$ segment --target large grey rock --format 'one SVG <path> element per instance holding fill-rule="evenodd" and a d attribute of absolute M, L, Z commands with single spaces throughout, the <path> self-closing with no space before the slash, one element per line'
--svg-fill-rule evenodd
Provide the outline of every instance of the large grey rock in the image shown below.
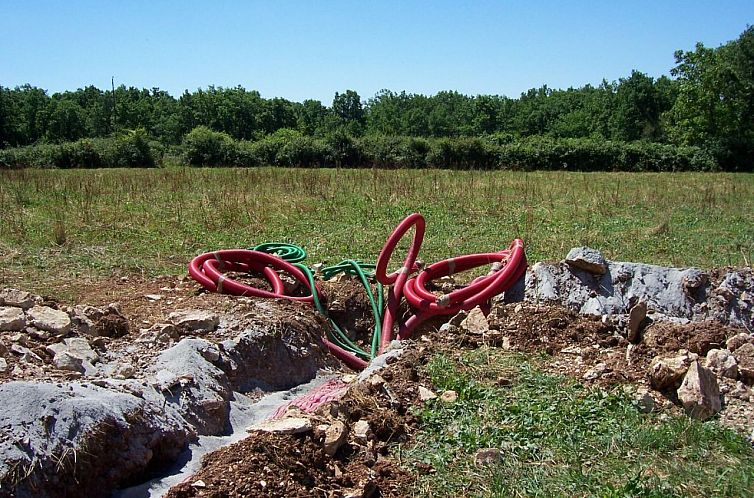
<path fill-rule="evenodd" d="M 67 313 L 45 306 L 33 306 L 27 313 L 32 325 L 42 330 L 48 331 L 55 334 L 60 334 L 67 333 L 71 328 L 71 320 Z"/>
<path fill-rule="evenodd" d="M 607 269 L 607 262 L 603 255 L 598 251 L 592 248 L 586 247 L 577 247 L 571 249 L 565 258 L 565 262 L 579 269 L 595 274 L 602 275 L 606 273 Z"/>
<path fill-rule="evenodd" d="M 23 330 L 26 326 L 26 318 L 23 309 L 16 307 L 2 306 L 4 307 L 0 307 L 0 331 L 18 331 Z"/>
<path fill-rule="evenodd" d="M 71 496 L 105 497 L 119 483 L 143 471 L 153 463 L 172 460 L 188 445 L 191 434 L 174 415 L 131 394 L 75 383 L 62 385 L 27 382 L 10 382 L 0 385 L 0 467 L 0 495 L 22 498 L 45 496 L 53 498 Z"/>
<path fill-rule="evenodd" d="M 627 314 L 634 305 L 643 302 L 653 312 L 652 317 L 682 320 L 716 320 L 722 323 L 752 329 L 754 325 L 754 271 L 747 269 L 727 272 L 723 277 L 712 282 L 710 275 L 695 268 L 679 269 L 639 263 L 621 262 L 608 262 L 606 271 L 602 276 L 565 262 L 559 263 L 537 263 L 530 267 L 525 277 L 523 300 L 543 304 L 560 304 L 582 314 L 605 315 Z"/>
<path fill-rule="evenodd" d="M 25 310 L 31 308 L 35 302 L 35 297 L 28 292 L 6 287 L 5 289 L 0 290 L 0 306 L 4 305 L 7 306 L 18 307 Z"/>
<path fill-rule="evenodd" d="M 211 332 L 215 330 L 219 324 L 219 318 L 217 314 L 206 310 L 185 310 L 170 313 L 168 319 L 174 324 L 189 331 L 202 333 Z"/>
<path fill-rule="evenodd" d="M 701 366 L 698 361 L 694 361 L 689 368 L 681 386 L 677 391 L 678 397 L 687 413 L 691 417 L 703 421 L 708 419 L 721 410 L 721 404 L 719 388 L 716 377 L 712 371 Z"/>

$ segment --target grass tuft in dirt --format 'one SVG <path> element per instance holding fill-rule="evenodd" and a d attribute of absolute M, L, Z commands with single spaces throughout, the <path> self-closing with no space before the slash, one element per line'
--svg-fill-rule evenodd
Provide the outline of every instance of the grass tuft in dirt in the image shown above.
<path fill-rule="evenodd" d="M 574 380 L 543 373 L 537 368 L 540 358 L 485 348 L 454 356 L 445 353 L 434 357 L 424 368 L 438 391 L 450 389 L 457 391 L 458 401 L 449 405 L 439 400 L 430 401 L 417 413 L 420 429 L 414 446 L 403 450 L 403 457 L 422 475 L 415 490 L 418 496 L 642 496 L 750 496 L 754 491 L 754 451 L 745 439 L 714 422 L 700 423 L 684 417 L 640 413 L 620 389 L 586 388 Z M 500 449 L 500 463 L 486 466 L 474 464 L 474 454 L 483 447 Z"/>

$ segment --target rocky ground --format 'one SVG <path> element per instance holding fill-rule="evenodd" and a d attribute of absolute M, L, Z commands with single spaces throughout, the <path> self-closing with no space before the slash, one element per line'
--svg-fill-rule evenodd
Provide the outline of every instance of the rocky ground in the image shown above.
<path fill-rule="evenodd" d="M 186 277 L 123 278 L 83 288 L 81 303 L 67 303 L 13 289 L 0 291 L 0 403 L 7 408 L 0 413 L 0 496 L 107 496 L 115 487 L 136 483 L 158 472 L 200 435 L 222 435 L 232 429 L 234 410 L 248 410 L 263 393 L 303 384 L 324 370 L 338 375 L 342 388 L 324 404 L 294 405 L 281 416 L 288 427 L 255 426 L 247 439 L 208 455 L 200 472 L 172 490 L 169 496 L 404 496 L 412 479 L 387 452 L 387 444 L 410 440 L 415 428 L 410 408 L 435 395 L 418 368 L 438 348 L 488 344 L 511 350 L 548 353 L 547 369 L 596 385 L 623 384 L 642 410 L 664 410 L 704 419 L 713 417 L 754 438 L 754 336 L 752 332 L 752 269 L 682 270 L 604 261 L 598 253 L 581 251 L 558 263 L 535 263 L 521 286 L 496 301 L 486 317 L 479 308 L 430 326 L 387 360 L 383 369 L 356 377 L 343 371 L 318 341 L 326 324 L 308 305 L 284 300 L 264 300 L 205 293 Z M 368 303 L 353 281 L 344 279 L 323 284 L 332 316 L 362 339 L 372 328 Z"/>

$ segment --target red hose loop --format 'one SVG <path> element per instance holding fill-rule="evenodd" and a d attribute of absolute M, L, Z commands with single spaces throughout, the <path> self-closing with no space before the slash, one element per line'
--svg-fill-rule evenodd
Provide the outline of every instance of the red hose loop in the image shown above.
<path fill-rule="evenodd" d="M 392 333 L 393 325 L 397 317 L 399 304 L 402 296 L 404 287 L 411 269 L 415 268 L 416 259 L 422 243 L 425 231 L 425 219 L 418 213 L 413 213 L 402 221 L 388 238 L 378 257 L 375 272 L 376 279 L 384 285 L 393 285 L 388 293 L 387 306 L 383 319 L 381 341 L 378 354 L 382 354 L 392 339 Z M 413 225 L 415 229 L 414 236 L 403 265 L 399 270 L 389 275 L 386 274 L 387 266 L 398 243 Z"/>
<path fill-rule="evenodd" d="M 303 284 L 312 293 L 309 282 L 305 274 L 298 268 L 284 260 L 268 253 L 242 249 L 234 249 L 202 254 L 193 259 L 189 265 L 189 272 L 192 278 L 209 290 L 215 292 L 223 292 L 236 295 L 261 297 L 266 298 L 281 298 L 312 303 L 312 295 L 300 297 L 285 295 L 283 282 L 275 270 L 286 272 Z M 224 271 L 250 271 L 261 271 L 272 287 L 272 292 L 253 287 L 228 278 L 224 275 Z M 314 292 L 319 292 L 315 285 Z"/>
<path fill-rule="evenodd" d="M 484 306 L 492 297 L 505 291 L 518 281 L 525 273 L 527 265 L 522 240 L 516 239 L 507 250 L 496 253 L 466 255 L 430 265 L 427 269 L 407 282 L 403 290 L 407 303 L 418 312 L 409 318 L 400 328 L 398 338 L 403 339 L 411 335 L 414 329 L 424 321 L 436 315 L 450 315 L 462 310 L 468 310 L 478 306 Z M 438 297 L 426 290 L 426 284 L 433 279 L 448 275 L 452 271 L 464 271 L 490 263 L 501 269 L 493 268 L 488 275 L 477 278 L 468 286 L 445 295 Z"/>
<path fill-rule="evenodd" d="M 407 217 L 399 224 L 388 238 L 380 253 L 376 263 L 375 274 L 376 279 L 384 285 L 391 285 L 395 283 L 401 273 L 408 273 L 410 269 L 414 269 L 419 250 L 420 250 L 425 231 L 425 221 L 421 214 L 417 213 L 413 213 Z M 416 227 L 411 246 L 404 261 L 404 266 L 389 275 L 386 274 L 387 266 L 398 243 L 413 225 Z"/>

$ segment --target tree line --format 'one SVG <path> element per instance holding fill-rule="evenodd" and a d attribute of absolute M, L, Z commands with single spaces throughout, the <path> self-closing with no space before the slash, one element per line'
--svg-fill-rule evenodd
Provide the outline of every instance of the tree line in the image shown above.
<path fill-rule="evenodd" d="M 452 90 L 429 95 L 383 90 L 365 101 L 354 89 L 336 93 L 329 107 L 316 99 L 296 102 L 281 98 L 263 98 L 257 90 L 216 87 L 187 91 L 177 98 L 158 88 L 139 89 L 122 85 L 109 91 L 92 87 L 51 94 L 30 84 L 14 88 L 0 87 L 0 149 L 39 144 L 54 144 L 107 137 L 142 129 L 149 139 L 168 146 L 182 144 L 191 131 L 201 126 L 240 142 L 258 142 L 272 136 L 308 137 L 329 143 L 345 136 L 355 140 L 373 137 L 415 137 L 429 140 L 480 137 L 499 145 L 526 140 L 530 143 L 547 143 L 547 139 L 634 142 L 702 148 L 724 169 L 751 170 L 754 150 L 754 27 L 748 27 L 737 39 L 713 49 L 698 43 L 693 51 L 677 51 L 671 77 L 653 78 L 636 70 L 618 81 L 561 90 L 544 86 L 526 91 L 517 98 L 494 95 L 468 96 Z"/>

